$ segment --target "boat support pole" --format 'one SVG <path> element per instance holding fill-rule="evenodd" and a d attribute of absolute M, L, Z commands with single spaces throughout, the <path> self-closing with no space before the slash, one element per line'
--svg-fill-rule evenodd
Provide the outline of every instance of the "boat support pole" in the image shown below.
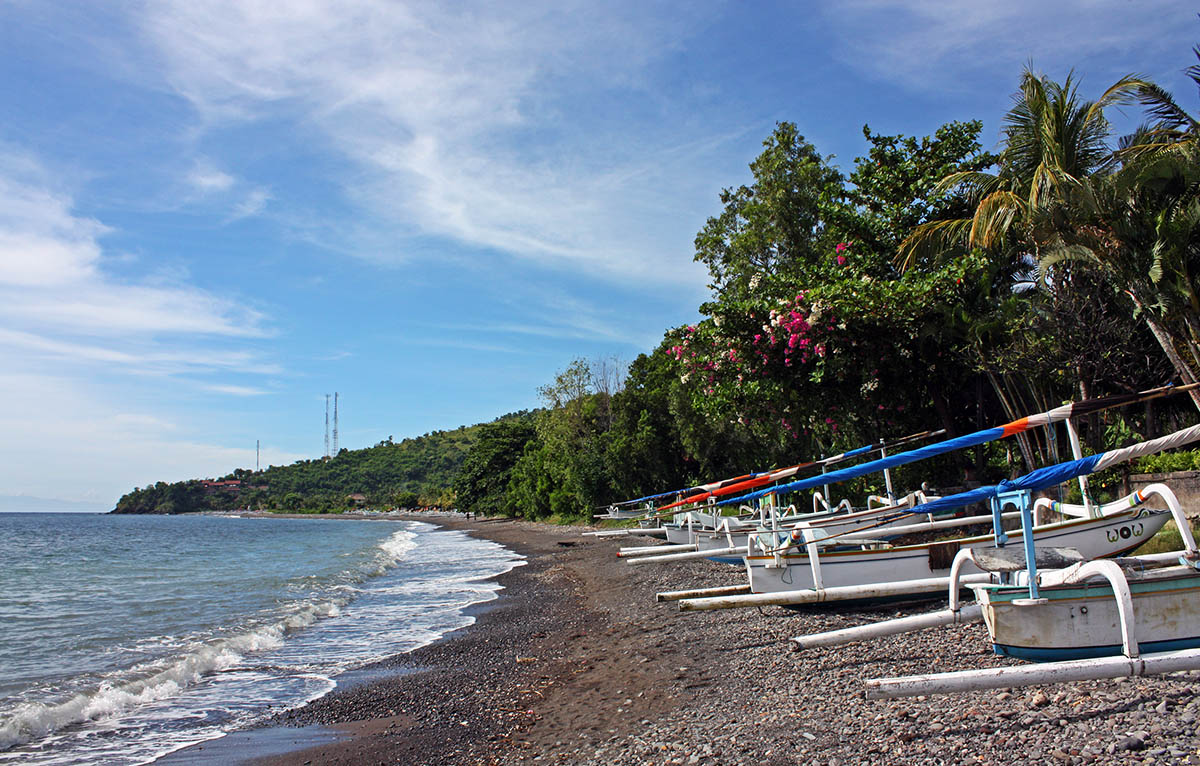
<path fill-rule="evenodd" d="M 748 592 L 750 587 L 748 583 L 739 585 L 723 586 L 696 589 L 664 592 L 656 593 L 656 602 L 676 601 L 687 598 L 694 598 L 710 596 L 729 595 Z"/>
<path fill-rule="evenodd" d="M 958 551 L 952 564 L 950 577 L 946 578 L 949 584 L 949 608 L 929 613 L 882 621 L 865 625 L 791 638 L 793 651 L 842 645 L 850 643 L 923 630 L 951 624 L 962 624 L 982 621 L 982 608 L 977 604 L 960 607 L 959 594 L 963 578 L 961 574 L 962 568 L 967 562 L 973 562 L 972 549 L 966 548 Z"/>
<path fill-rule="evenodd" d="M 978 622 L 982 620 L 982 608 L 975 603 L 958 610 L 946 609 L 924 614 L 890 620 L 854 627 L 797 637 L 791 639 L 793 651 L 816 648 L 836 646 L 953 624 Z"/>
<path fill-rule="evenodd" d="M 656 556 L 657 554 L 678 553 L 689 551 L 695 551 L 697 547 L 695 544 L 680 544 L 674 545 L 645 546 L 629 548 L 622 548 L 617 553 L 617 557 L 626 558 L 641 556 Z"/>
<path fill-rule="evenodd" d="M 867 599 L 924 594 L 940 591 L 949 585 L 949 577 L 939 577 L 905 581 L 876 583 L 863 585 L 830 587 L 820 590 L 809 589 L 694 599 L 679 600 L 680 611 L 695 611 L 777 605 L 788 606 L 858 599 Z M 991 578 L 985 574 L 972 574 L 959 579 L 964 584 L 986 582 Z"/>
<path fill-rule="evenodd" d="M 1180 671 L 1200 669 L 1200 649 L 1187 649 L 1178 651 L 1149 654 L 1134 658 L 1120 656 L 963 671 L 940 674 L 917 675 L 891 679 L 867 679 L 865 696 L 869 699 L 882 699 L 933 694 L 946 694 L 978 690 L 1021 687 L 1031 685 L 1165 674 Z"/>
<path fill-rule="evenodd" d="M 627 558 L 627 564 L 634 565 L 653 563 L 665 563 L 695 559 L 701 559 L 734 554 L 743 554 L 744 546 L 702 550 L 698 550 L 696 545 L 689 546 L 680 546 L 677 553 L 667 553 L 663 555 L 649 555 L 649 552 L 642 554 L 635 558 Z M 659 550 L 665 550 L 667 546 L 662 546 Z"/>

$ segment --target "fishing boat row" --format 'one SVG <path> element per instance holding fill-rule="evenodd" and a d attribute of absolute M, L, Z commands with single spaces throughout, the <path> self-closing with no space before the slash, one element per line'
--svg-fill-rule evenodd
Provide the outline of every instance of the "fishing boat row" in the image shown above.
<path fill-rule="evenodd" d="M 995 653 L 1038 664 L 865 681 L 867 696 L 889 697 L 1200 669 L 1200 557 L 1183 508 L 1169 487 L 1157 484 L 1104 504 L 1092 501 L 1086 476 L 1136 458 L 1200 441 L 1200 425 L 1100 455 L 1083 456 L 1072 419 L 1107 409 L 1186 391 L 1195 386 L 1181 386 L 1073 403 L 993 428 L 899 452 L 896 447 L 942 435 L 929 431 L 820 460 L 648 496 L 607 508 L 606 518 L 638 519 L 639 527 L 627 531 L 662 535 L 666 544 L 625 547 L 617 553 L 635 567 L 704 558 L 744 568 L 746 584 L 663 592 L 656 597 L 690 611 L 755 606 L 945 598 L 949 608 L 831 633 L 793 638 L 795 648 L 827 647 L 961 622 L 985 622 Z M 900 497 L 892 486 L 891 468 L 1040 428 L 1051 429 L 1065 427 L 1074 458 L 995 485 L 942 495 L 924 486 Z M 830 488 L 851 479 L 882 472 L 886 490 L 856 510 L 847 500 L 832 502 Z M 1173 520 L 1182 538 L 1181 551 L 1147 556 L 1130 555 Z M 1056 488 L 1077 480 L 1083 501 L 1075 504 L 1055 500 Z M 812 492 L 812 508 L 782 501 Z M 878 454 L 872 459 L 842 468 L 837 465 Z"/>

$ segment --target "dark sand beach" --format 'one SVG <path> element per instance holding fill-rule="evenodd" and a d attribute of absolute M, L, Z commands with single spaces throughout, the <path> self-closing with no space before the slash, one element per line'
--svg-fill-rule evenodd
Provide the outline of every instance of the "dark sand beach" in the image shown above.
<path fill-rule="evenodd" d="M 241 763 L 281 766 L 308 764 L 442 764 L 595 763 L 708 764 L 995 763 L 1200 763 L 1200 706 L 1193 674 L 1115 682 L 1106 681 L 889 701 L 864 700 L 861 679 L 1014 663 L 991 653 L 982 626 L 953 626 L 874 643 L 800 653 L 788 651 L 789 636 L 859 624 L 913 608 L 785 610 L 779 607 L 689 614 L 654 599 L 656 591 L 742 581 L 740 569 L 705 561 L 663 566 L 629 567 L 613 555 L 622 542 L 579 536 L 583 528 L 431 517 L 424 519 L 500 542 L 525 555 L 529 564 L 504 575 L 501 598 L 480 608 L 476 624 L 431 645 L 364 670 L 330 694 L 302 708 L 277 715 L 273 727 L 182 751 L 172 762 Z"/>

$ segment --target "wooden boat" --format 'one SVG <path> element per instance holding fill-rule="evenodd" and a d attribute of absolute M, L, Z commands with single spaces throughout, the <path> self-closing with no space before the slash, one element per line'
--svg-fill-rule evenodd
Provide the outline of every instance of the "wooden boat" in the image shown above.
<path fill-rule="evenodd" d="M 638 564 L 675 561 L 697 558 L 706 558 L 723 563 L 742 565 L 745 556 L 750 552 L 752 540 L 761 535 L 787 535 L 804 528 L 811 528 L 818 524 L 824 532 L 853 531 L 865 526 L 873 530 L 870 537 L 885 540 L 912 531 L 906 525 L 913 523 L 906 510 L 917 504 L 926 502 L 932 497 L 916 491 L 895 503 L 864 510 L 809 513 L 797 513 L 794 505 L 789 507 L 781 515 L 771 510 L 762 516 L 721 517 L 715 529 L 699 527 L 692 530 L 687 552 L 682 546 L 668 550 L 667 546 L 643 549 L 643 557 L 629 562 Z M 934 521 L 935 517 L 929 516 L 929 521 Z"/>
<path fill-rule="evenodd" d="M 898 546 L 868 543 L 853 549 L 845 545 L 846 539 L 834 537 L 830 542 L 843 544 L 824 550 L 820 544 L 809 544 L 798 550 L 792 546 L 793 541 L 759 535 L 759 549 L 767 548 L 769 552 L 744 557 L 751 593 L 774 593 L 804 589 L 843 587 L 877 582 L 928 579 L 948 576 L 955 555 L 960 549 L 994 547 L 996 540 L 994 532 L 950 541 Z M 1101 558 L 1119 555 L 1135 548 L 1158 532 L 1170 517 L 1169 511 L 1141 509 L 1134 507 L 1124 508 L 1101 517 L 1076 519 L 1033 527 L 1034 545 L 1075 548 L 1088 558 Z M 818 540 L 829 536 L 824 529 L 814 528 L 806 539 Z M 970 518 L 973 523 L 990 523 L 989 515 Z M 978 573 L 982 571 L 971 563 L 965 573 Z M 1024 530 L 1012 532 L 1010 537 L 1023 538 Z M 945 586 L 931 589 L 931 594 L 943 591 Z"/>
<path fill-rule="evenodd" d="M 1079 550 L 1037 548 L 1032 534 L 1023 534 L 1023 546 L 1004 549 L 965 549 L 956 554 L 949 583 L 949 610 L 793 640 L 802 649 L 890 635 L 983 617 L 996 652 L 1041 661 L 1041 664 L 868 680 L 867 697 L 882 698 L 1019 686 L 1064 681 L 1146 675 L 1200 668 L 1200 550 L 1175 495 L 1164 485 L 1152 485 L 1126 499 L 1141 505 L 1150 494 L 1162 497 L 1178 526 L 1185 550 L 1116 560 L 1094 560 Z M 1030 492 L 1070 475 L 1085 475 L 1140 456 L 1200 439 L 1200 426 L 1193 426 L 1162 438 L 1035 472 L 1004 487 L 992 487 L 994 510 L 1004 496 L 1021 500 L 1022 532 L 1034 530 Z M 989 582 L 971 585 L 981 604 L 965 608 L 958 603 L 962 574 L 972 564 L 991 571 Z M 1135 537 L 1132 529 L 1127 534 L 1115 533 L 1113 545 Z M 1100 516 L 1123 500 L 1096 510 Z"/>
<path fill-rule="evenodd" d="M 788 605 L 821 601 L 935 594 L 946 586 L 950 563 L 958 549 L 997 545 L 993 534 L 943 542 L 896 546 L 871 538 L 849 546 L 846 533 L 814 528 L 784 534 L 773 532 L 752 537 L 745 561 L 751 594 L 681 599 L 681 610 L 730 608 L 739 606 Z M 776 486 L 771 492 L 801 491 L 850 479 L 1061 422 L 1066 423 L 1075 455 L 1080 460 L 1078 440 L 1071 423 L 1071 417 L 1180 392 L 1195 386 L 1161 388 L 1136 394 L 1114 396 L 1068 404 L 999 426 L 817 476 Z M 1136 516 L 1124 508 L 1097 516 L 1087 507 L 1087 517 L 1031 528 L 1028 545 L 1074 545 L 1093 557 L 1120 555 L 1156 533 L 1167 520 L 1166 512 L 1144 512 Z M 911 512 L 932 514 L 992 499 L 995 488 L 980 489 L 927 503 Z M 717 505 L 758 499 L 768 490 L 759 490 L 742 496 L 719 501 Z M 1040 482 L 1053 467 L 1030 473 Z M 1133 543 L 1120 537 L 1123 530 L 1130 534 L 1140 531 Z M 1085 472 L 1077 474 L 1086 497 Z M 980 515 L 974 522 L 985 523 L 993 519 Z M 1044 485 L 1052 486 L 1067 480 L 1059 478 Z M 994 508 L 997 523 L 1003 514 Z M 1117 534 L 1116 542 L 1106 539 Z M 1004 543 L 1002 531 L 998 543 Z"/>
<path fill-rule="evenodd" d="M 1137 559 L 1112 561 L 1124 583 L 1095 578 L 1102 576 L 1092 570 L 1070 572 L 1068 580 L 1052 587 L 1039 587 L 1037 600 L 1031 600 L 1028 586 L 985 584 L 971 586 L 981 607 L 996 654 L 1041 662 L 1086 659 L 1124 654 L 1125 621 L 1121 606 L 1126 596 L 1136 618 L 1135 643 L 1139 654 L 1200 647 L 1200 571 L 1188 564 L 1149 569 Z"/>

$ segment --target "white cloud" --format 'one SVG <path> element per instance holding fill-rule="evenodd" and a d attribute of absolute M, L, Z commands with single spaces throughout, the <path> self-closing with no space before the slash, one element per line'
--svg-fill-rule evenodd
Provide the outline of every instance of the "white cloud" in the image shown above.
<path fill-rule="evenodd" d="M 134 391 L 158 394 L 167 390 L 193 396 L 206 392 L 242 397 L 266 393 L 263 389 L 227 378 L 281 374 L 281 368 L 250 347 L 238 347 L 270 335 L 262 313 L 184 282 L 184 277 L 160 266 L 156 274 L 138 279 L 116 277 L 101 241 L 111 230 L 99 221 L 74 213 L 71 196 L 55 189 L 30 159 L 0 154 L 0 360 L 0 389 L 6 396 L 0 412 L 0 432 L 21 435 L 16 439 L 0 440 L 0 488 L 44 497 L 79 498 L 94 490 L 117 495 L 142 479 L 191 476 L 197 471 L 221 472 L 247 463 L 247 451 L 202 443 L 181 432 L 173 420 L 155 413 Z M 131 264 L 121 257 L 122 272 L 129 272 Z"/>
<path fill-rule="evenodd" d="M 271 198 L 270 192 L 264 188 L 257 188 L 250 191 L 241 202 L 236 205 L 233 214 L 233 219 L 238 219 L 255 216 L 262 212 Z"/>
<path fill-rule="evenodd" d="M 190 185 L 203 193 L 227 191 L 233 187 L 236 181 L 233 176 L 218 169 L 205 160 L 198 160 L 186 179 Z"/>
<path fill-rule="evenodd" d="M 706 16 L 702 6 L 685 13 L 643 5 L 565 3 L 452 6 L 374 1 L 311 0 L 283 5 L 239 0 L 180 0 L 148 4 L 142 26 L 164 60 L 169 82 L 201 111 L 208 125 L 215 127 L 263 117 L 291 117 L 320 135 L 360 169 L 347 184 L 347 194 L 375 216 L 418 231 L 543 262 L 611 276 L 702 281 L 704 272 L 690 261 L 690 231 L 661 231 L 691 224 L 671 218 L 678 201 L 671 188 L 690 181 L 669 164 L 680 133 L 656 125 L 658 102 L 641 81 L 646 65 L 671 50 Z M 618 108 L 627 121 L 591 119 L 584 113 L 608 107 Z M 633 124 L 640 108 L 657 132 Z M 658 168 L 630 158 L 652 154 L 663 162 Z M 654 146 L 631 146 L 632 131 Z M 612 221 L 634 219 L 635 226 L 613 227 Z M 640 217 L 625 215 L 630 208 L 646 212 Z"/>
<path fill-rule="evenodd" d="M 0 485 L 6 492 L 71 500 L 91 499 L 110 504 L 135 486 L 226 473 L 238 467 L 253 467 L 256 454 L 252 443 L 241 449 L 203 442 L 189 436 L 190 427 L 165 417 L 148 413 L 124 396 L 108 394 L 84 380 L 63 376 L 0 371 L 0 390 L 4 390 L 6 406 L 0 409 L 0 430 L 21 438 L 0 440 Z M 303 457 L 268 446 L 263 451 L 263 464 L 287 464 Z"/>
<path fill-rule="evenodd" d="M 204 387 L 207 389 L 218 393 L 222 393 L 242 397 L 249 397 L 265 395 L 269 393 L 266 389 L 245 386 L 226 384 L 215 384 Z"/>
<path fill-rule="evenodd" d="M 95 336 L 153 336 L 164 332 L 220 336 L 258 337 L 265 334 L 263 314 L 227 299 L 184 284 L 127 283 L 107 275 L 100 239 L 108 230 L 100 222 L 72 214 L 70 199 L 31 180 L 3 173 L 11 164 L 0 159 L 0 321 L 12 327 L 54 328 L 60 331 Z"/>

